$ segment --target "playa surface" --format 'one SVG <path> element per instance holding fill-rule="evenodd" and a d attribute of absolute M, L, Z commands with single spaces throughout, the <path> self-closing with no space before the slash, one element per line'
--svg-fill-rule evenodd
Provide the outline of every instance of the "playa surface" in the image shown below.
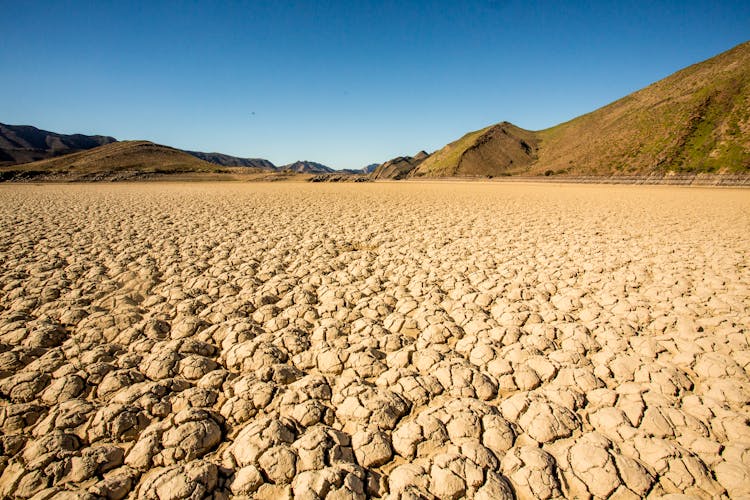
<path fill-rule="evenodd" d="M 732 189 L 454 182 L 450 183 L 318 184 L 173 183 L 98 185 L 2 185 L 0 195 L 0 498 L 77 498 L 304 498 L 637 498 L 682 493 L 699 498 L 750 496 L 750 192 Z"/>

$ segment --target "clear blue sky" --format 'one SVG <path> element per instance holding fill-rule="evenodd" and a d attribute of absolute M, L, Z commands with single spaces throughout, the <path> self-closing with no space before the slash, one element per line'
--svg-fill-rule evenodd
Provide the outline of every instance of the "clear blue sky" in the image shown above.
<path fill-rule="evenodd" d="M 229 1 L 225 2 L 35 1 L 0 0 L 0 123 L 33 125 L 50 131 L 109 134 L 120 139 L 144 139 L 181 148 L 267 158 L 279 165 L 306 158 L 338 168 L 356 168 L 402 155 L 434 150 L 470 131 L 505 119 L 527 129 L 543 129 L 597 108 L 691 64 L 709 58 L 750 38 L 750 1 L 585 1 L 577 2 L 496 0 L 476 1 Z"/>

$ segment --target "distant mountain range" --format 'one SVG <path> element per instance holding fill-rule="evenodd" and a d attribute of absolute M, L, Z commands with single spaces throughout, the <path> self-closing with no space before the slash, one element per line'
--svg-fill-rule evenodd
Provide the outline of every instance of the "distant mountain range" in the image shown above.
<path fill-rule="evenodd" d="M 296 162 L 279 167 L 278 168 L 279 171 L 296 173 L 310 173 L 314 174 L 331 173 L 335 172 L 335 170 L 322 164 L 310 161 L 296 161 Z"/>
<path fill-rule="evenodd" d="M 279 168 L 267 159 L 255 158 L 242 158 L 219 153 L 207 153 L 195 151 L 185 151 L 144 141 L 120 141 L 108 136 L 90 136 L 78 134 L 66 135 L 39 129 L 35 127 L 0 124 L 0 166 L 12 172 L 24 172 L 24 176 L 29 177 L 31 172 L 37 172 L 36 176 L 49 169 L 52 175 L 61 175 L 64 170 L 72 175 L 92 175 L 94 170 L 101 168 L 110 175 L 115 169 L 136 170 L 143 173 L 153 170 L 162 172 L 217 171 L 214 166 L 247 168 L 249 172 L 262 171 L 318 174 L 337 172 L 331 168 L 316 162 L 300 161 Z M 111 147 L 100 150 L 98 148 L 117 143 L 123 147 Z M 103 164 L 103 158 L 108 158 L 109 165 Z M 61 161 L 47 161 L 57 158 Z"/>
<path fill-rule="evenodd" d="M 375 171 L 379 165 L 378 163 L 374 163 L 368 165 L 357 171 L 356 170 L 354 171 L 362 173 L 366 174 L 369 174 Z"/>
<path fill-rule="evenodd" d="M 673 173 L 711 173 L 750 174 L 750 41 L 717 56 L 679 71 L 668 77 L 592 112 L 545 130 L 530 132 L 505 121 L 470 133 L 431 154 L 422 151 L 412 157 L 398 157 L 379 165 L 370 165 L 360 170 L 334 170 L 317 162 L 301 161 L 278 167 L 264 159 L 235 157 L 219 153 L 187 152 L 143 141 L 118 142 L 110 136 L 64 135 L 27 126 L 0 125 L 0 179 L 33 178 L 49 175 L 77 178 L 97 178 L 97 171 L 106 172 L 110 179 L 121 175 L 184 172 L 257 172 L 293 174 L 315 174 L 317 180 L 341 180 L 350 174 L 361 180 L 365 174 L 372 180 L 430 177 L 488 177 L 518 175 L 567 175 L 571 176 L 666 175 Z"/>
<path fill-rule="evenodd" d="M 219 153 L 208 153 L 193 151 L 186 151 L 187 153 L 205 161 L 216 164 L 216 165 L 238 167 L 248 167 L 259 168 L 264 170 L 275 171 L 276 167 L 273 163 L 266 159 L 254 158 L 242 158 Z"/>

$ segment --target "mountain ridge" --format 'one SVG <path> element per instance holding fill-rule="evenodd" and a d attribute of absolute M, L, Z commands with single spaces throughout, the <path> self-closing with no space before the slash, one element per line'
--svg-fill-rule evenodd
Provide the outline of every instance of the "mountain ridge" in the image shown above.
<path fill-rule="evenodd" d="M 187 153 L 200 159 L 217 165 L 231 167 L 246 167 L 259 168 L 265 170 L 274 171 L 278 169 L 271 161 L 261 158 L 245 158 L 233 156 L 221 153 L 213 152 L 208 153 L 197 151 L 182 150 Z"/>
<path fill-rule="evenodd" d="M 283 172 L 302 173 L 312 173 L 316 174 L 329 173 L 333 173 L 337 171 L 332 168 L 316 162 L 304 160 L 300 160 L 289 164 L 278 167 L 278 170 Z"/>

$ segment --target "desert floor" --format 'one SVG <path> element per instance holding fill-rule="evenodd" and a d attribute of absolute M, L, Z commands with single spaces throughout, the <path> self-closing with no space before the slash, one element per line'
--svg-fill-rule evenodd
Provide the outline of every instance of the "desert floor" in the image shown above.
<path fill-rule="evenodd" d="M 729 189 L 454 182 L 450 183 L 302 184 L 191 183 L 0 186 L 0 496 L 4 498 L 225 498 L 230 497 L 389 498 L 639 498 L 681 493 L 699 498 L 750 496 L 750 191 Z"/>

